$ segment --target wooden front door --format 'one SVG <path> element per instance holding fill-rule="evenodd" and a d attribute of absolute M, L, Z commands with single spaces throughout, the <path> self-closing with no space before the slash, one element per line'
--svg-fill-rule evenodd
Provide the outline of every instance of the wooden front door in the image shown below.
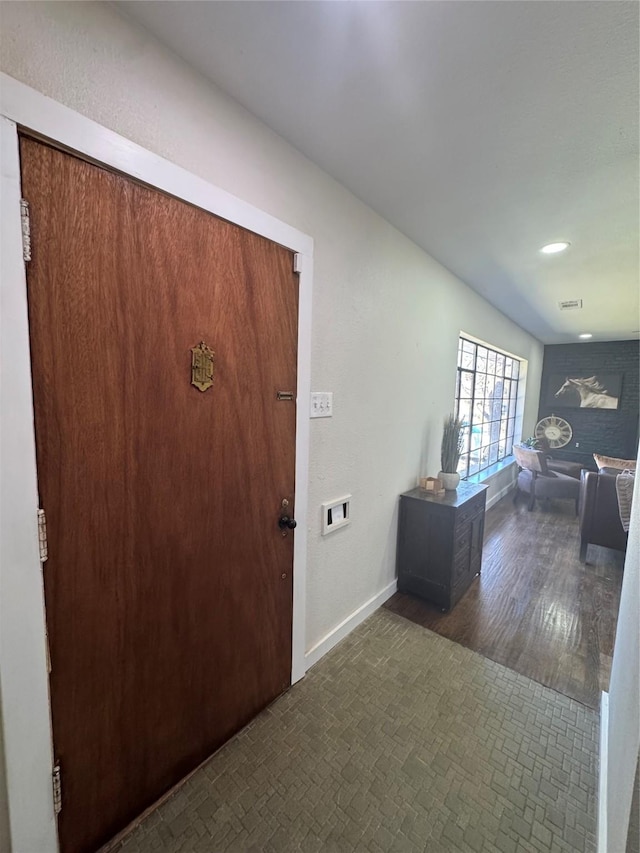
<path fill-rule="evenodd" d="M 290 684 L 291 655 L 293 532 L 279 529 L 280 514 L 293 515 L 298 283 L 291 252 L 206 212 L 27 137 L 21 137 L 22 191 L 31 211 L 32 259 L 27 268 L 39 493 L 47 517 L 49 557 L 43 568 L 51 664 L 50 684 L 55 758 L 61 766 L 62 800 L 59 829 L 63 853 L 95 850 L 210 754 Z M 192 349 L 203 342 L 214 352 L 213 385 L 203 392 L 191 382 Z M 295 401 L 278 401 L 277 391 L 293 392 Z"/>

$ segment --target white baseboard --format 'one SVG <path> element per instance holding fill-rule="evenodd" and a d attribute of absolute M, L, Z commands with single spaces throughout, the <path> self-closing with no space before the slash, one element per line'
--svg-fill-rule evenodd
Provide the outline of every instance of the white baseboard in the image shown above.
<path fill-rule="evenodd" d="M 394 579 L 390 584 L 358 608 L 349 616 L 334 628 L 305 654 L 305 662 L 307 670 L 317 663 L 321 658 L 377 609 L 397 591 L 397 579 Z"/>
<path fill-rule="evenodd" d="M 607 853 L 607 808 L 608 786 L 607 782 L 608 770 L 608 728 L 609 706 L 609 694 L 603 691 L 601 695 L 600 718 L 599 763 L 598 799 L 597 820 L 597 853 Z"/>

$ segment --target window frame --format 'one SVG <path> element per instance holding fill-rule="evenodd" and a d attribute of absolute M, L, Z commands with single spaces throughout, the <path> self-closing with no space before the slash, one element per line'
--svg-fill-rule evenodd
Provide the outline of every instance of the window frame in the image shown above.
<path fill-rule="evenodd" d="M 522 378 L 522 364 L 521 359 L 460 333 L 458 347 L 455 398 L 455 416 L 464 420 L 463 437 L 463 448 L 458 469 L 461 479 L 466 479 L 482 472 L 511 455 L 514 441 L 518 416 L 519 384 Z"/>

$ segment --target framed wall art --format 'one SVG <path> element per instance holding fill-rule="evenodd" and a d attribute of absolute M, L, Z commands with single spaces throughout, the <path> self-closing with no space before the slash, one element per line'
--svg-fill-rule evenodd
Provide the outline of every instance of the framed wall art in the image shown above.
<path fill-rule="evenodd" d="M 622 385 L 622 373 L 595 373 L 583 371 L 572 375 L 555 374 L 550 376 L 547 386 L 546 405 L 552 407 L 606 409 L 615 410 L 619 409 L 619 404 Z"/>

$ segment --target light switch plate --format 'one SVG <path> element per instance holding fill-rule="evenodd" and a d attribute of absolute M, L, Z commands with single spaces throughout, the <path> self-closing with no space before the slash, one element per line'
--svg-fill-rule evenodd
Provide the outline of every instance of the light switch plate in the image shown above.
<path fill-rule="evenodd" d="M 333 392 L 311 392 L 310 417 L 312 418 L 331 417 L 333 412 Z"/>
<path fill-rule="evenodd" d="M 323 536 L 349 524 L 351 520 L 351 503 L 352 495 L 349 494 L 337 499 L 322 504 L 322 534 Z"/>

